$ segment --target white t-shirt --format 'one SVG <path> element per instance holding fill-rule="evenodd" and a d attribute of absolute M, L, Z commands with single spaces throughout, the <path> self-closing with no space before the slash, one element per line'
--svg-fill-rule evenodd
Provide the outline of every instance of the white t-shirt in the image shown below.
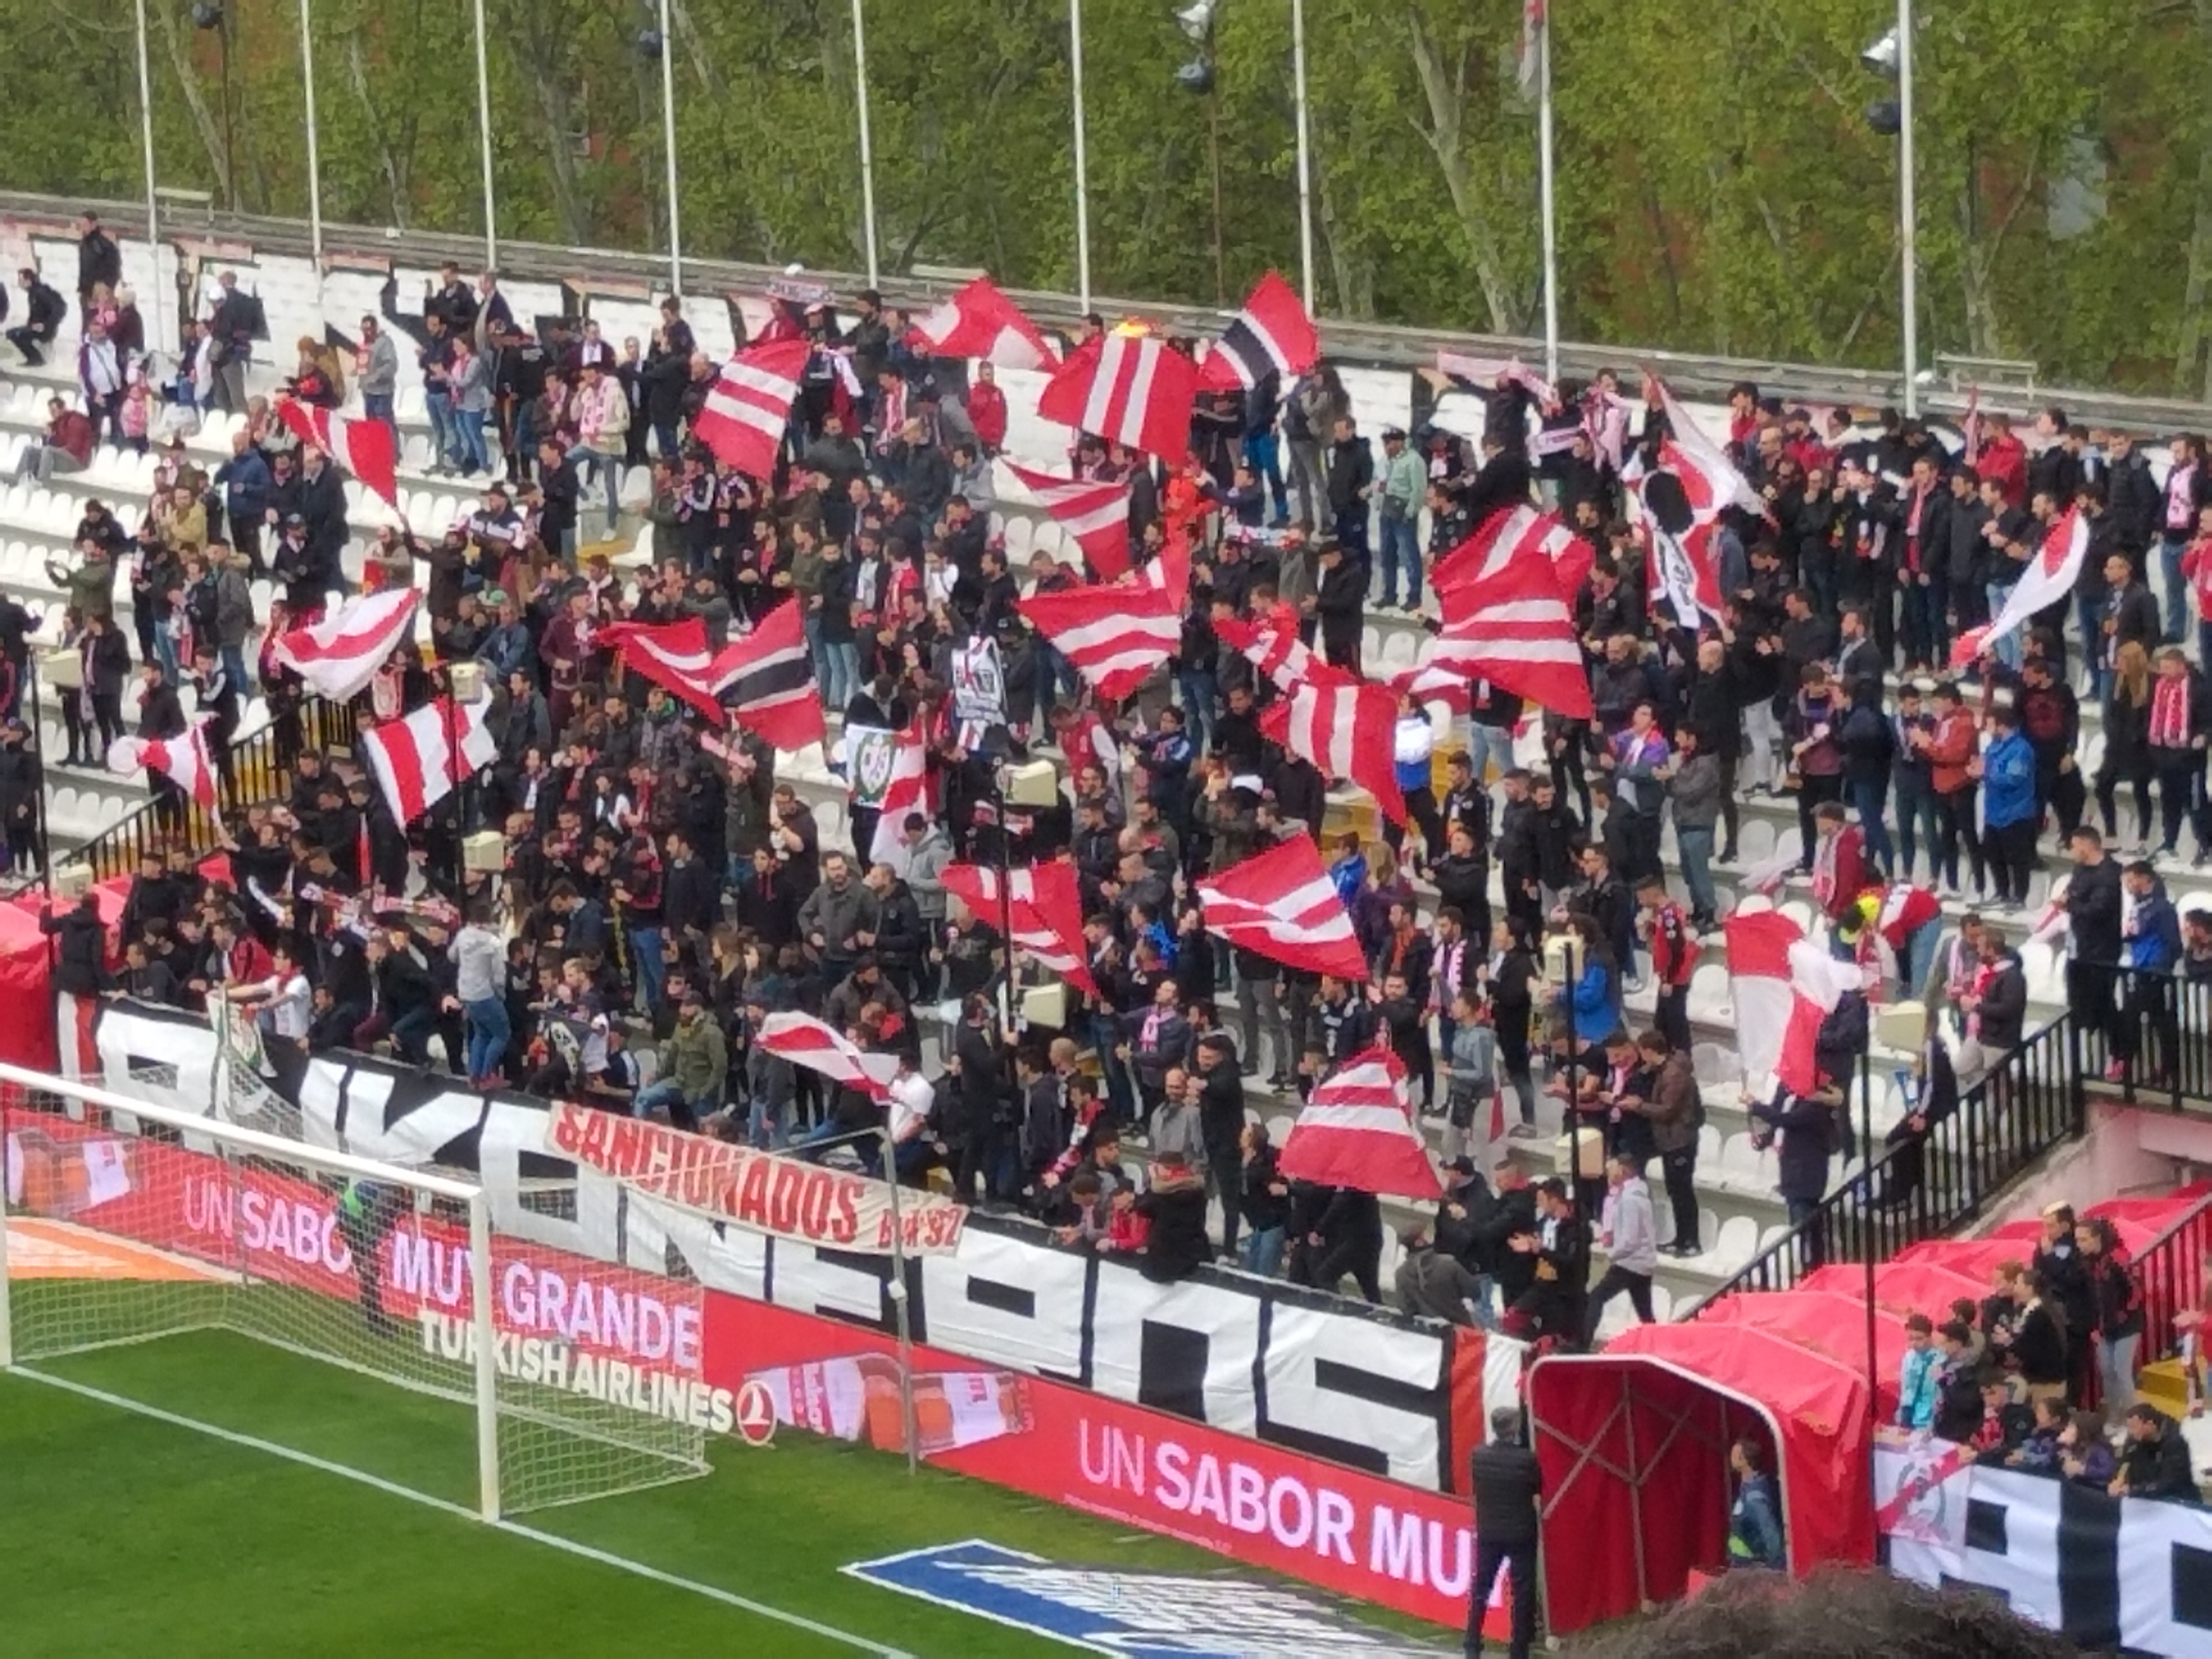
<path fill-rule="evenodd" d="M 921 1133 L 921 1126 L 926 1125 L 934 1104 L 934 1087 L 920 1073 L 909 1073 L 893 1079 L 888 1086 L 890 1099 L 889 1126 L 895 1144 Z"/>

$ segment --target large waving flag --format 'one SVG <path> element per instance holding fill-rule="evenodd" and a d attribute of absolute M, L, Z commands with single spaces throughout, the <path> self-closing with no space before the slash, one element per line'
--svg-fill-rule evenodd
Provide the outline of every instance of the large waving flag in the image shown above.
<path fill-rule="evenodd" d="M 1131 489 L 1127 483 L 1066 480 L 1009 464 L 1006 470 L 1034 495 L 1050 517 L 1073 534 L 1096 575 L 1108 581 L 1126 574 L 1130 568 L 1129 502 Z"/>
<path fill-rule="evenodd" d="M 1738 1035 L 1738 1052 L 1747 1084 L 1756 1090 L 1771 1076 L 1796 1094 L 1807 1094 L 1818 1086 L 1815 1052 L 1820 1026 L 1847 992 L 1861 988 L 1857 964 L 1838 960 L 1785 913 L 1771 909 L 1730 914 L 1724 924 L 1730 990 Z"/>
<path fill-rule="evenodd" d="M 2048 526 L 2039 551 L 2025 567 L 1996 617 L 1984 626 L 1966 631 L 1953 643 L 1951 659 L 1954 667 L 1964 667 L 1989 646 L 2024 627 L 2037 611 L 2072 593 L 2090 542 L 2090 524 L 2078 508 L 2071 507 Z"/>
<path fill-rule="evenodd" d="M 1273 373 L 1286 380 L 1309 372 L 1320 359 L 1319 331 L 1295 291 L 1280 274 L 1272 270 L 1261 278 L 1200 366 L 1200 384 L 1205 390 L 1252 390 Z"/>
<path fill-rule="evenodd" d="M 1577 596 L 1595 561 L 1590 543 L 1573 532 L 1559 516 L 1524 505 L 1502 508 L 1489 516 L 1467 538 L 1435 562 L 1431 579 L 1441 599 L 1451 589 L 1487 577 L 1522 561 L 1547 560 L 1555 571 L 1559 587 L 1571 600 Z"/>
<path fill-rule="evenodd" d="M 1261 714 L 1262 733 L 1315 765 L 1327 778 L 1348 780 L 1368 791 L 1384 816 L 1401 827 L 1408 825 L 1406 806 L 1396 780 L 1394 758 L 1398 696 L 1389 689 L 1368 682 L 1346 679 L 1338 683 L 1309 681 L 1291 690 Z"/>
<path fill-rule="evenodd" d="M 811 351 L 807 340 L 775 340 L 748 348 L 726 364 L 691 427 L 693 435 L 724 463 L 757 479 L 769 479 Z"/>
<path fill-rule="evenodd" d="M 331 701 L 347 701 L 364 690 L 392 653 L 410 641 L 417 595 L 411 587 L 398 587 L 349 598 L 314 623 L 280 635 L 271 648 L 272 659 L 295 672 L 315 691 Z"/>
<path fill-rule="evenodd" d="M 933 811 L 933 793 L 928 763 L 929 746 L 921 728 L 917 723 L 898 734 L 891 751 L 886 781 L 881 792 L 878 818 L 867 856 L 872 863 L 887 863 L 902 871 L 903 844 L 899 838 L 908 816 L 916 813 L 929 817 Z"/>
<path fill-rule="evenodd" d="M 1580 720 L 1594 717 L 1592 692 L 1571 601 L 1559 589 L 1558 568 L 1541 557 L 1510 563 L 1491 574 L 1443 592 L 1443 623 L 1441 631 L 1424 643 L 1420 659 L 1406 687 L 1418 696 L 1463 696 L 1471 680 L 1484 680 L 1540 707 Z"/>
<path fill-rule="evenodd" d="M 1235 946 L 1298 970 L 1357 982 L 1369 978 L 1369 967 L 1359 947 L 1350 915 L 1322 864 L 1311 836 L 1299 833 L 1193 885 L 1201 904 L 1206 929 Z"/>
<path fill-rule="evenodd" d="M 1012 945 L 1036 958 L 1048 970 L 1089 994 L 1097 995 L 1097 988 L 1088 969 L 1086 945 L 1082 936 L 1083 908 L 1077 871 L 1072 864 L 1054 862 L 1014 869 L 1007 884 L 1006 899 Z M 1000 925 L 1000 872 L 992 866 L 952 863 L 942 872 L 943 887 L 992 928 Z"/>
<path fill-rule="evenodd" d="M 709 652 L 703 621 L 695 617 L 664 625 L 611 624 L 603 639 L 620 653 L 625 665 L 720 723 L 733 722 L 756 732 L 780 750 L 793 751 L 824 739 L 826 730 L 811 659 L 805 645 L 799 605 L 787 603 L 773 609 L 751 634 L 734 638 L 719 653 Z"/>
<path fill-rule="evenodd" d="M 1018 599 L 1016 608 L 1105 699 L 1115 702 L 1128 696 L 1179 648 L 1182 628 L 1182 599 L 1161 584 L 1132 580 L 1122 584 L 1081 586 Z"/>
<path fill-rule="evenodd" d="M 211 816 L 217 811 L 219 776 L 212 763 L 206 740 L 207 715 L 193 720 L 184 735 L 167 739 L 146 739 L 128 736 L 118 737 L 110 744 L 106 758 L 108 770 L 126 776 L 145 769 L 162 773 L 185 795 Z"/>
<path fill-rule="evenodd" d="M 1041 392 L 1037 410 L 1043 418 L 1098 435 L 1113 443 L 1180 464 L 1189 453 L 1192 408 L 1199 388 L 1197 367 L 1188 356 L 1154 336 L 1109 333 L 1085 343 L 1060 366 Z"/>
<path fill-rule="evenodd" d="M 1318 659 L 1293 629 L 1233 618 L 1221 618 L 1212 623 L 1219 641 L 1246 658 L 1280 690 L 1291 691 L 1302 684 L 1340 684 L 1352 683 L 1352 676 Z"/>
<path fill-rule="evenodd" d="M 281 421 L 305 444 L 312 444 L 388 503 L 398 507 L 397 457 L 391 428 L 380 420 L 349 417 L 286 397 L 278 397 L 275 409 Z"/>
<path fill-rule="evenodd" d="M 404 826 L 442 801 L 459 784 L 498 759 L 499 745 L 486 720 L 489 702 L 469 704 L 443 697 L 397 720 L 363 732 L 359 741 L 396 822 Z"/>
<path fill-rule="evenodd" d="M 599 641 L 617 652 L 625 667 L 687 702 L 720 726 L 727 717 L 714 693 L 710 675 L 715 654 L 709 649 L 704 622 L 691 616 L 665 625 L 618 621 L 600 630 Z"/>
<path fill-rule="evenodd" d="M 1426 1202 L 1442 1199 L 1442 1185 L 1413 1114 L 1405 1066 L 1387 1047 L 1378 1046 L 1356 1056 L 1316 1085 L 1295 1120 L 1278 1158 L 1278 1170 L 1287 1178 Z"/>
<path fill-rule="evenodd" d="M 1678 626 L 1695 630 L 1707 614 L 1718 614 L 1723 602 L 1713 541 L 1722 513 L 1732 506 L 1766 517 L 1768 506 L 1718 445 L 1707 437 L 1662 383 L 1650 381 L 1665 408 L 1671 435 L 1660 444 L 1656 465 L 1646 467 L 1632 459 L 1624 472 L 1651 542 L 1650 601 L 1653 610 L 1672 610 Z"/>
<path fill-rule="evenodd" d="M 1060 362 L 1038 329 L 987 276 L 978 276 L 957 293 L 916 319 L 911 331 L 913 338 L 934 356 L 983 358 L 1001 368 L 1017 369 L 1055 368 Z"/>
<path fill-rule="evenodd" d="M 879 1103 L 889 1103 L 888 1085 L 897 1071 L 897 1056 L 866 1053 L 823 1020 L 798 1012 L 770 1012 L 763 1022 L 758 1038 L 762 1047 L 788 1060 L 865 1094 Z"/>

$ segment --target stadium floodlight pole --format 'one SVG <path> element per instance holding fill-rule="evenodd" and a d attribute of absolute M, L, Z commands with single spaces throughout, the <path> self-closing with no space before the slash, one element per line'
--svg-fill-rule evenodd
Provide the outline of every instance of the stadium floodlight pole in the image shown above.
<path fill-rule="evenodd" d="M 888 1291 L 894 1303 L 901 1395 L 902 1431 L 909 1475 L 919 1473 L 918 1421 L 915 1400 L 912 1338 L 907 1268 L 896 1156 L 896 1149 L 887 1114 L 882 1134 L 884 1148 L 884 1175 L 889 1191 L 889 1216 L 891 1235 L 891 1277 Z"/>
<path fill-rule="evenodd" d="M 1296 155 L 1300 232 L 1301 297 L 1310 316 L 1315 314 L 1314 256 L 1311 186 L 1309 94 L 1304 0 L 1291 0 Z"/>
<path fill-rule="evenodd" d="M 673 82 L 673 44 L 670 22 L 669 0 L 659 0 L 659 29 L 661 43 L 660 61 L 670 252 L 670 283 L 672 296 L 680 297 L 684 289 L 680 231 L 679 179 Z"/>
<path fill-rule="evenodd" d="M 1559 376 L 1559 275 L 1557 253 L 1551 8 L 1547 3 L 1538 6 L 1540 215 L 1541 230 L 1542 289 L 1547 379 L 1556 385 Z"/>
<path fill-rule="evenodd" d="M 495 189 L 490 104 L 483 0 L 473 0 L 474 40 L 477 73 L 486 269 L 497 268 L 497 240 L 495 215 Z"/>
<path fill-rule="evenodd" d="M 1913 56 L 1913 0 L 1898 0 L 1897 64 L 1899 120 L 1899 238 L 1901 275 L 1901 323 L 1904 380 L 1902 409 L 1906 418 L 1917 416 L 1917 214 L 1914 149 Z"/>
<path fill-rule="evenodd" d="M 141 112 L 143 158 L 146 197 L 146 232 L 155 276 L 151 285 L 152 338 L 163 339 L 159 217 L 151 96 L 148 26 L 145 0 L 136 0 L 137 62 Z M 179 337 L 184 329 L 179 319 Z"/>
<path fill-rule="evenodd" d="M 1086 315 L 1091 310 L 1091 271 L 1085 120 L 1083 74 L 1083 33 L 1081 0 L 1069 0 L 1070 53 L 1076 220 L 1077 286 L 1079 310 Z"/>
<path fill-rule="evenodd" d="M 878 284 L 879 271 L 870 115 L 870 98 L 865 44 L 864 0 L 852 0 L 859 143 L 861 168 L 863 226 L 867 283 L 872 289 Z"/>
<path fill-rule="evenodd" d="M 324 280 L 323 258 L 325 248 L 319 179 L 319 126 L 312 43 L 312 0 L 300 0 L 299 9 L 306 126 L 306 138 L 311 247 L 314 265 L 319 304 Z"/>

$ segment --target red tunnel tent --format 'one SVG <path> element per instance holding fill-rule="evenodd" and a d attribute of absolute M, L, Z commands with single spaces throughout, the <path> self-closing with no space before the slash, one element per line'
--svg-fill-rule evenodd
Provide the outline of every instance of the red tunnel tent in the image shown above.
<path fill-rule="evenodd" d="M 1531 1368 L 1527 1400 L 1545 1486 L 1542 1568 L 1549 1626 L 1564 1634 L 1684 1595 L 1692 1570 L 1713 1570 L 1724 1563 L 1731 1492 L 1727 1449 L 1740 1437 L 1761 1442 L 1777 1475 L 1791 1570 L 1801 1573 L 1827 1561 L 1866 1565 L 1874 1559 L 1868 1392 L 1862 1370 L 1740 1318 L 1637 1327 L 1614 1339 L 1601 1355 L 1548 1355 Z"/>

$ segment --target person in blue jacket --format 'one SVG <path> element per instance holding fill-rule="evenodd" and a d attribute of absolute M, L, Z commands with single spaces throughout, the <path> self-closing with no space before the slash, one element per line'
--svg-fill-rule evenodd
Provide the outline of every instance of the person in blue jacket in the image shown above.
<path fill-rule="evenodd" d="M 1623 1027 L 1619 988 L 1619 969 L 1595 922 L 1579 914 L 1568 916 L 1568 926 L 1573 933 L 1571 981 L 1559 995 L 1562 1010 L 1571 1018 L 1577 1045 L 1583 1047 L 1600 1042 Z"/>
<path fill-rule="evenodd" d="M 2036 792 L 2037 762 L 2033 746 L 2020 729 L 2018 714 L 2010 707 L 1998 707 L 1990 713 L 1993 737 L 1982 755 L 1984 847 L 1994 884 L 1993 902 L 2002 908 L 2018 908 L 2028 902 L 2028 878 L 2039 862 L 2036 839 L 2040 811 Z"/>
<path fill-rule="evenodd" d="M 2177 1022 L 2169 982 L 2182 954 L 2179 916 L 2163 883 L 2148 860 L 2136 860 L 2123 869 L 2123 968 L 2127 970 L 2110 1073 L 2117 1079 L 2126 1075 L 2142 1055 L 2144 1025 L 2148 1024 L 2152 1042 L 2151 1071 L 2136 1076 L 2137 1085 L 2154 1086 L 2173 1073 L 2178 1046 Z"/>
<path fill-rule="evenodd" d="M 1760 1445 L 1747 1439 L 1739 1439 L 1729 1449 L 1729 1465 L 1738 1481 L 1730 1510 L 1728 1557 L 1730 1568 L 1781 1569 L 1786 1563 L 1784 1534 L 1773 1478 L 1763 1470 L 1764 1455 Z"/>

